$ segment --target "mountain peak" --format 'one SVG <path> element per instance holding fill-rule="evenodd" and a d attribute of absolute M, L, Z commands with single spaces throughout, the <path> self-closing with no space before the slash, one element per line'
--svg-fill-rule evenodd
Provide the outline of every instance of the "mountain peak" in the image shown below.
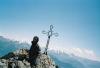
<path fill-rule="evenodd" d="M 19 68 L 24 68 L 25 67 L 25 68 L 31 68 L 30 63 L 28 61 L 29 60 L 29 55 L 28 52 L 30 51 L 28 49 L 21 49 L 14 52 L 9 53 L 8 54 L 2 57 L 2 59 L 1 60 L 4 59 L 6 61 L 4 62 L 6 66 L 7 67 L 9 68 L 9 65 L 11 61 L 11 64 L 15 64 L 15 66 L 14 67 L 17 67 L 18 66 Z M 49 55 L 45 55 L 45 54 L 41 53 L 37 56 L 37 58 L 36 58 L 36 65 L 35 68 L 56 68 L 57 65 L 55 64 L 55 62 L 51 59 Z M 13 67 L 13 65 L 10 66 Z M 17 62 L 18 64 L 16 64 Z M 14 59 L 17 58 L 17 59 Z M 2 61 L 1 61 L 2 64 Z M 9 62 L 7 63 L 7 62 Z M 34 61 L 34 60 L 33 60 Z M 8 65 L 7 64 L 8 64 Z M 3 65 L 2 65 L 3 66 Z"/>

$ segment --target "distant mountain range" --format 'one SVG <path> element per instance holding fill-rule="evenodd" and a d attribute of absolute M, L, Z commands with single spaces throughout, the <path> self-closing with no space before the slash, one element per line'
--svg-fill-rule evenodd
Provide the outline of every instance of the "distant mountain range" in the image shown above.
<path fill-rule="evenodd" d="M 65 51 L 63 51 L 63 52 L 58 49 L 59 50 L 52 49 L 50 51 L 49 49 L 49 54 L 52 58 L 53 59 L 55 60 L 56 64 L 59 64 L 57 65 L 61 68 L 100 68 L 100 61 L 89 59 L 82 57 L 81 58 L 79 54 L 79 56 L 76 54 L 71 53 L 70 55 L 68 51 L 68 53 Z M 25 48 L 29 49 L 30 47 L 30 45 L 25 42 L 26 43 L 20 43 L 19 41 L 15 41 L 5 38 L 2 36 L 0 36 L 0 56 L 6 55 L 7 53 L 17 50 L 21 48 Z"/>
<path fill-rule="evenodd" d="M 76 56 L 72 54 L 72 55 L 67 54 L 63 52 L 59 52 L 59 53 L 53 50 L 51 50 L 50 52 L 49 50 L 49 55 L 55 60 L 56 64 L 59 64 L 57 65 L 61 68 L 100 68 L 100 61 L 89 60 L 89 59 L 84 58 Z"/>
<path fill-rule="evenodd" d="M 16 50 L 22 48 L 29 48 L 31 46 L 25 42 L 23 43 L 18 42 L 20 41 L 15 41 L 5 38 L 2 36 L 0 36 L 0 56 L 2 56 L 8 53 Z"/>

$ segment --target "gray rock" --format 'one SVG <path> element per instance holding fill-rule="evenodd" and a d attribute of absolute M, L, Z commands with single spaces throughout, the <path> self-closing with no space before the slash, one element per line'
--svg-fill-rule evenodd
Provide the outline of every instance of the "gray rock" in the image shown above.
<path fill-rule="evenodd" d="M 37 58 L 36 62 L 37 60 L 37 64 L 36 68 L 56 68 L 56 64 L 54 62 L 49 56 L 44 54 L 40 54 Z"/>
<path fill-rule="evenodd" d="M 28 57 L 28 50 L 26 49 L 22 49 L 18 50 L 7 55 L 8 56 L 10 57 L 7 57 L 8 59 L 7 60 L 3 59 L 2 60 L 1 62 L 0 60 L 0 68 L 8 68 L 9 62 L 11 62 L 11 64 L 10 64 L 12 68 L 31 68 L 30 64 L 27 59 Z M 36 64 L 35 68 L 56 68 L 56 66 L 55 62 L 51 59 L 49 55 L 47 55 L 40 53 L 37 58 L 36 61 L 37 64 Z M 13 54 L 13 58 L 12 55 L 11 54 Z M 5 57 L 6 59 L 6 55 Z M 11 55 L 12 56 L 10 56 L 10 55 Z M 17 57 L 17 58 L 16 59 L 16 57 Z M 20 59 L 19 60 L 19 58 L 20 58 Z M 23 61 L 23 59 L 24 59 L 24 60 Z"/>

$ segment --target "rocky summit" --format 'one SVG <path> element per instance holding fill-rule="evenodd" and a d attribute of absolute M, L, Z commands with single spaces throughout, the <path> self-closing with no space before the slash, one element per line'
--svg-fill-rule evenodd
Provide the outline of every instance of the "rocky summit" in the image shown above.
<path fill-rule="evenodd" d="M 11 52 L 6 55 L 2 57 L 1 56 L 0 63 L 0 68 L 31 68 L 29 61 L 28 63 L 29 58 L 28 53 L 29 52 L 28 49 L 21 49 L 14 52 Z M 35 68 L 58 68 L 58 67 L 55 63 L 50 57 L 49 55 L 46 55 L 42 53 L 40 53 L 37 58 L 36 61 L 36 66 L 32 67 Z"/>

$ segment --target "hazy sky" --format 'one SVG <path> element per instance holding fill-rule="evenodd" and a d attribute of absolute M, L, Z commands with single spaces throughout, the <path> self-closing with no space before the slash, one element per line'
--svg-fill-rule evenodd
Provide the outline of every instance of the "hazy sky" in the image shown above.
<path fill-rule="evenodd" d="M 95 51 L 99 56 L 100 54 L 99 52 L 100 48 L 100 4 L 99 0 L 0 0 L 0 35 L 8 37 L 12 39 L 28 41 L 29 43 L 32 39 L 32 37 L 36 35 L 40 37 L 40 45 L 43 46 L 47 43 L 46 42 L 47 36 L 42 34 L 41 31 L 43 30 L 47 30 L 48 32 L 49 26 L 51 24 L 55 26 L 54 29 L 54 31 L 59 33 L 59 37 L 56 38 L 54 37 L 51 38 L 51 46 L 60 46 L 68 48 L 73 47 L 80 48 L 84 48 L 89 49 Z"/>

